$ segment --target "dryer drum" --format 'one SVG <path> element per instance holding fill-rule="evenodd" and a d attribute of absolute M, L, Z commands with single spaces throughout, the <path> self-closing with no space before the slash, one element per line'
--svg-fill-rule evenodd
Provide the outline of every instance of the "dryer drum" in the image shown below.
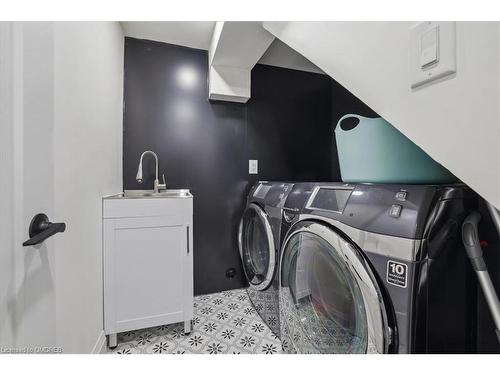
<path fill-rule="evenodd" d="M 380 290 L 369 266 L 354 246 L 342 238 L 333 230 L 319 223 L 306 221 L 291 229 L 283 246 L 280 271 L 280 318 L 282 329 L 295 351 L 301 353 L 359 353 L 374 352 L 383 353 L 387 351 L 388 341 L 385 336 L 387 325 L 387 318 L 385 308 L 380 297 Z"/>
<path fill-rule="evenodd" d="M 256 204 L 250 204 L 245 211 L 240 224 L 239 233 L 239 246 L 244 270 L 251 288 L 258 290 L 264 290 L 271 284 L 275 270 L 275 251 L 274 240 L 271 228 L 267 214 Z"/>

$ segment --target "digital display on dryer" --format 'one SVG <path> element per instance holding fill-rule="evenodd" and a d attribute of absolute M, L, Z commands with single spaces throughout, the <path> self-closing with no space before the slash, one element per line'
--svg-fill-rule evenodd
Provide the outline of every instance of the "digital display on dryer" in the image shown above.
<path fill-rule="evenodd" d="M 269 185 L 259 184 L 259 185 L 255 190 L 253 194 L 253 196 L 259 199 L 264 199 L 271 188 L 273 186 Z"/>
<path fill-rule="evenodd" d="M 313 194 L 307 208 L 312 209 L 317 209 L 337 212 L 342 213 L 350 196 L 352 192 L 352 189 L 341 189 L 323 188 L 319 187 Z"/>

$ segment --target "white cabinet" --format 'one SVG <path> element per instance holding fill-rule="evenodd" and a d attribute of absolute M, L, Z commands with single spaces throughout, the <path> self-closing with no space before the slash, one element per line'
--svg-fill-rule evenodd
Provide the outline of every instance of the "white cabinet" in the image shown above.
<path fill-rule="evenodd" d="M 110 346 L 115 346 L 116 333 L 178 322 L 185 322 L 185 330 L 190 331 L 193 312 L 192 208 L 193 204 L 192 195 L 180 197 L 150 198 L 126 198 L 120 195 L 103 199 L 104 271 L 104 323 L 105 333 L 110 336 Z"/>

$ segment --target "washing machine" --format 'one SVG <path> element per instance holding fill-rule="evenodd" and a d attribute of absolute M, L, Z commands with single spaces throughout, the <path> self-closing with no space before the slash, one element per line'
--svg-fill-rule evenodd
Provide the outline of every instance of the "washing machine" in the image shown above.
<path fill-rule="evenodd" d="M 289 225 L 280 254 L 279 284 L 281 339 L 285 352 L 294 353 L 465 353 L 474 351 L 474 320 L 475 282 L 461 242 L 460 227 L 468 212 L 476 207 L 477 197 L 464 186 L 387 185 L 326 183 L 303 187 L 296 183 L 288 197 L 294 197 L 298 204 L 284 203 L 292 217 L 281 225 Z M 297 199 L 293 191 L 302 190 L 303 198 Z"/>
<path fill-rule="evenodd" d="M 253 186 L 248 196 L 246 208 L 240 222 L 238 235 L 239 249 L 245 274 L 249 284 L 247 291 L 249 297 L 255 309 L 276 336 L 280 337 L 278 281 L 277 276 L 279 252 L 282 240 L 281 224 L 282 216 L 282 209 L 293 184 L 286 182 L 270 182 L 260 181 Z"/>

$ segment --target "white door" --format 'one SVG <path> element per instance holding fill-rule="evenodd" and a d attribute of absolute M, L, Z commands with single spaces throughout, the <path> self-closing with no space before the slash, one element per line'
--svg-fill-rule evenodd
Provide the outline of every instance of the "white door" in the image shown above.
<path fill-rule="evenodd" d="M 123 36 L 119 27 L 108 23 L 0 22 L 0 311 L 0 351 L 39 351 L 88 353 L 96 350 L 104 340 L 102 325 L 102 279 L 100 201 L 102 195 L 115 193 L 121 189 L 121 128 Z M 67 222 L 66 232 L 57 234 L 36 246 L 23 247 L 22 243 L 27 240 L 30 222 L 36 213 L 45 213 L 52 222 Z"/>
<path fill-rule="evenodd" d="M 55 259 L 54 240 L 50 239 L 36 247 L 23 247 L 21 243 L 28 239 L 28 228 L 32 217 L 38 213 L 46 213 L 50 219 L 60 219 L 54 217 L 53 124 L 53 96 L 49 91 L 52 86 L 52 67 L 48 59 L 43 59 L 40 52 L 50 50 L 51 46 L 47 44 L 50 40 L 44 33 L 51 31 L 46 28 L 37 27 L 38 37 L 34 37 L 28 25 L 2 23 L 1 28 L 2 50 L 2 133 L 0 137 L 2 156 L 2 212 L 1 222 L 3 242 L 1 280 L 2 290 L 1 307 L 1 346 L 7 350 L 14 347 L 19 349 L 55 346 L 56 340 Z"/>

